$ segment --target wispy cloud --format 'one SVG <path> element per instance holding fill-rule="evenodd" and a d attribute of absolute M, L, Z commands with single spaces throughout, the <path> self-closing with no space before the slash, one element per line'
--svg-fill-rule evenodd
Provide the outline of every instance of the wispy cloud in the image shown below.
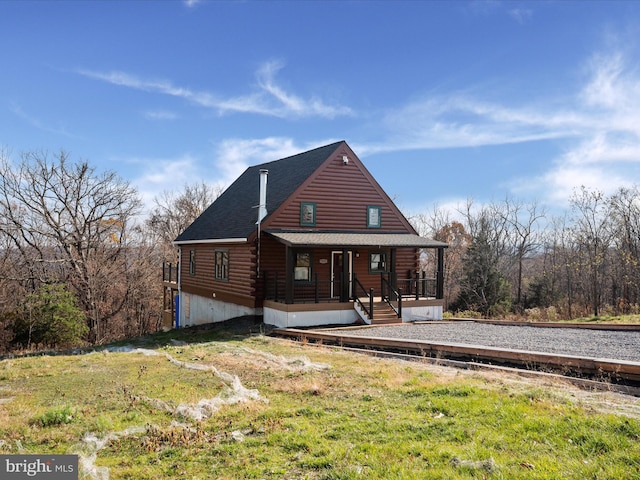
<path fill-rule="evenodd" d="M 178 116 L 176 113 L 164 110 L 151 110 L 143 112 L 144 118 L 151 120 L 174 120 L 178 118 Z"/>
<path fill-rule="evenodd" d="M 69 132 L 66 128 L 58 126 L 51 126 L 40 119 L 24 111 L 22 107 L 16 104 L 11 104 L 10 109 L 15 115 L 35 128 L 42 131 L 71 138 L 77 138 L 77 136 Z"/>
<path fill-rule="evenodd" d="M 559 201 L 566 201 L 573 190 L 580 186 L 595 188 L 609 195 L 620 187 L 638 184 L 639 176 L 628 174 L 634 170 L 640 173 L 640 72 L 628 62 L 620 52 L 608 55 L 596 54 L 588 62 L 588 80 L 578 95 L 576 109 L 585 120 L 579 136 L 562 155 L 556 158 L 548 171 L 533 182 L 528 182 L 532 187 L 547 191 L 549 196 Z"/>
<path fill-rule="evenodd" d="M 509 184 L 514 193 L 524 192 L 537 194 L 542 198 L 565 202 L 573 189 L 582 185 L 609 192 L 638 180 L 628 176 L 628 169 L 631 164 L 640 170 L 640 73 L 619 51 L 608 55 L 598 54 L 589 59 L 582 85 L 562 98 L 532 100 L 530 104 L 514 106 L 507 103 L 493 103 L 465 94 L 454 94 L 421 98 L 387 114 L 384 121 L 388 141 L 357 146 L 358 151 L 363 154 L 405 150 L 435 149 L 506 145 L 537 141 L 551 141 L 564 150 L 555 157 L 539 159 L 547 169 L 536 178 L 514 179 Z"/>
<path fill-rule="evenodd" d="M 524 107 L 511 107 L 479 100 L 462 94 L 452 94 L 447 96 L 431 97 L 420 99 L 388 113 L 383 121 L 389 139 L 377 144 L 373 143 L 362 147 L 366 153 L 371 153 L 387 151 L 459 148 L 512 144 L 579 136 L 588 120 L 570 110 L 555 111 L 540 106 Z"/>
<path fill-rule="evenodd" d="M 241 96 L 227 96 L 206 91 L 200 91 L 174 85 L 171 81 L 162 79 L 145 79 L 125 72 L 117 71 L 104 72 L 82 69 L 76 71 L 81 75 L 116 85 L 143 91 L 181 98 L 199 106 L 216 110 L 219 114 L 232 113 L 250 113 L 283 118 L 319 117 L 331 119 L 340 116 L 353 115 L 352 109 L 346 106 L 328 103 L 317 97 L 305 98 L 285 90 L 276 80 L 276 74 L 282 68 L 282 64 L 278 62 L 267 62 L 259 68 L 256 74 L 257 84 L 253 91 Z"/>
<path fill-rule="evenodd" d="M 528 23 L 532 19 L 533 15 L 533 10 L 525 8 L 513 8 L 508 11 L 509 15 L 517 21 L 521 25 Z"/>

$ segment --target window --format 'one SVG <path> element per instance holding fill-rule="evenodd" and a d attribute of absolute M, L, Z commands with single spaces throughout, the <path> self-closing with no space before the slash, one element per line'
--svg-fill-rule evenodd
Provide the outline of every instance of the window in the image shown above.
<path fill-rule="evenodd" d="M 369 258 L 369 269 L 370 273 L 383 273 L 387 271 L 387 262 L 386 253 L 382 252 L 377 252 L 373 253 L 370 253 Z"/>
<path fill-rule="evenodd" d="M 229 254 L 228 250 L 215 250 L 215 280 L 228 281 L 229 258 Z"/>
<path fill-rule="evenodd" d="M 189 259 L 189 272 L 191 275 L 195 275 L 196 264 L 195 263 L 195 257 L 196 251 L 194 250 L 190 250 Z"/>
<path fill-rule="evenodd" d="M 316 226 L 316 203 L 312 202 L 301 202 L 300 211 L 300 226 Z"/>
<path fill-rule="evenodd" d="M 381 228 L 381 207 L 377 206 L 367 206 L 367 228 Z"/>
<path fill-rule="evenodd" d="M 296 253 L 296 261 L 294 273 L 294 279 L 297 281 L 311 281 L 311 253 L 307 252 L 302 252 L 300 253 Z"/>

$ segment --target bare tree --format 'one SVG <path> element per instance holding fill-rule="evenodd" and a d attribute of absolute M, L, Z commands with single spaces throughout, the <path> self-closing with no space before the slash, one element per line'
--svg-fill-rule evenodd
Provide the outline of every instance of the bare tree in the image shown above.
<path fill-rule="evenodd" d="M 101 324 L 121 311 L 124 304 L 125 295 L 115 295 L 110 286 L 119 282 L 118 268 L 121 268 L 129 229 L 141 206 L 137 191 L 112 172 L 98 173 L 86 161 L 72 162 L 65 151 L 52 156 L 44 152 L 34 152 L 22 154 L 19 164 L 13 165 L 5 155 L 0 160 L 0 211 L 2 215 L 1 231 L 11 241 L 12 251 L 17 252 L 24 268 L 20 281 L 35 290 L 36 284 L 54 279 L 72 285 L 82 307 L 90 319 L 91 335 L 95 342 L 102 339 Z"/>
<path fill-rule="evenodd" d="M 175 250 L 172 244 L 173 240 L 201 214 L 213 201 L 219 197 L 223 190 L 222 186 L 212 186 L 202 182 L 185 185 L 181 192 L 164 191 L 154 199 L 155 206 L 146 222 L 147 227 L 151 230 L 163 247 L 164 258 L 174 258 Z"/>
<path fill-rule="evenodd" d="M 581 255 L 581 259 L 586 270 L 588 283 L 585 292 L 590 304 L 594 316 L 599 316 L 602 300 L 603 288 L 602 283 L 605 278 L 608 265 L 608 256 L 611 239 L 610 228 L 610 218 L 607 211 L 605 198 L 602 192 L 584 187 L 574 193 L 570 201 L 575 216 L 573 230 Z"/>
<path fill-rule="evenodd" d="M 637 185 L 631 188 L 622 188 L 609 199 L 608 207 L 613 239 L 617 254 L 612 266 L 616 270 L 612 276 L 612 300 L 615 304 L 615 309 L 627 314 L 631 306 L 640 302 L 639 289 L 640 285 L 640 190 Z"/>
<path fill-rule="evenodd" d="M 522 293 L 523 295 L 523 269 L 525 260 L 534 253 L 539 246 L 539 240 L 542 233 L 539 225 L 540 221 L 545 215 L 544 209 L 539 208 L 536 202 L 526 204 L 506 197 L 502 205 L 504 207 L 496 210 L 503 220 L 509 231 L 509 235 L 511 243 L 512 254 L 514 258 L 516 269 L 515 279 L 516 291 L 516 305 L 519 309 L 523 309 Z"/>

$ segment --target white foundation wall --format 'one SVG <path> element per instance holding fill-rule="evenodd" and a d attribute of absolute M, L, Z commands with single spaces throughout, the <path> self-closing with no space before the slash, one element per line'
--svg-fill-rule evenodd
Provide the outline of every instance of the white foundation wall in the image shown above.
<path fill-rule="evenodd" d="M 443 306 L 425 306 L 405 307 L 403 304 L 402 313 L 403 321 L 408 322 L 432 320 L 443 320 Z"/>
<path fill-rule="evenodd" d="M 180 297 L 180 327 L 185 327 L 225 321 L 230 319 L 247 315 L 262 315 L 262 309 L 256 309 L 200 296 L 181 292 Z"/>
<path fill-rule="evenodd" d="M 263 310 L 264 319 L 264 323 L 268 325 L 273 325 L 279 328 L 300 327 L 319 326 L 323 325 L 342 324 L 349 325 L 355 323 L 359 318 L 354 308 L 350 309 L 314 311 L 283 311 L 266 307 Z"/>

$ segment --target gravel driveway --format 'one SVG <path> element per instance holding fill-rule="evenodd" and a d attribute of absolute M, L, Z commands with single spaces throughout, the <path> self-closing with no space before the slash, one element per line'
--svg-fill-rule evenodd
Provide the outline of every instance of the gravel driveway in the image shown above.
<path fill-rule="evenodd" d="M 345 334 L 357 336 L 380 337 L 416 340 L 438 343 L 451 343 L 486 346 L 527 351 L 570 355 L 586 358 L 614 359 L 640 362 L 640 331 L 614 331 L 571 328 L 548 328 L 524 326 L 498 325 L 470 322 L 435 322 L 426 324 L 407 324 L 395 326 L 382 326 L 373 328 L 351 329 Z"/>

